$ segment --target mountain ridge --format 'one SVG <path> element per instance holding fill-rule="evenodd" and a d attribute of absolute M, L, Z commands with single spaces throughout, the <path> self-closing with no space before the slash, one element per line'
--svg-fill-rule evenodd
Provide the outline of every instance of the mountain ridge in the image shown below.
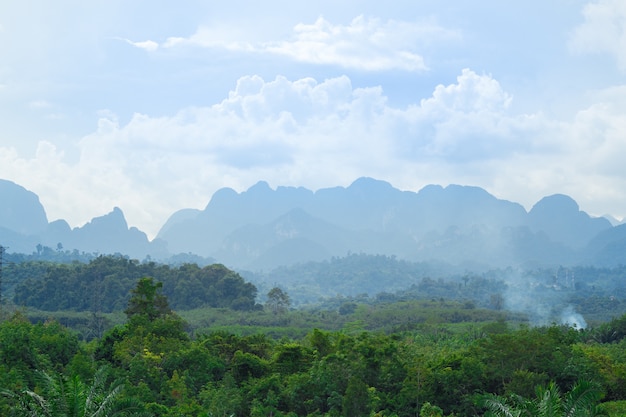
<path fill-rule="evenodd" d="M 262 269 L 359 252 L 395 256 L 412 261 L 435 260 L 458 264 L 500 266 L 515 264 L 566 264 L 586 262 L 625 263 L 620 251 L 626 230 L 612 225 L 607 219 L 590 217 L 571 197 L 560 194 L 544 197 L 528 211 L 518 203 L 497 198 L 480 187 L 463 185 L 427 185 L 417 192 L 398 190 L 385 181 L 362 176 L 346 187 L 324 188 L 314 191 L 301 187 L 279 186 L 273 190 L 266 181 L 259 181 L 241 194 L 227 187 L 216 191 L 203 210 L 185 208 L 174 212 L 163 225 L 152 242 L 140 229 L 128 226 L 122 210 L 116 206 L 106 215 L 93 218 L 88 224 L 72 229 L 64 220 L 48 221 L 43 207 L 35 194 L 10 181 L 0 180 L 0 212 L 5 215 L 0 221 L 0 242 L 14 251 L 29 252 L 38 244 L 93 253 L 120 253 L 136 258 L 164 259 L 174 254 L 196 254 L 236 268 Z"/>

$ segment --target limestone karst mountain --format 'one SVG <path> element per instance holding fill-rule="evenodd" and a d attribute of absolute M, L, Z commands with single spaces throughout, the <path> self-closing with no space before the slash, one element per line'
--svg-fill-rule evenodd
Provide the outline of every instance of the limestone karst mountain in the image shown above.
<path fill-rule="evenodd" d="M 44 208 L 35 194 L 9 181 L 0 181 L 0 243 L 17 252 L 32 253 L 38 244 L 56 248 L 59 242 L 64 249 L 92 253 L 121 253 L 137 259 L 164 259 L 177 254 L 193 254 L 212 258 L 230 267 L 266 270 L 277 266 L 322 259 L 354 253 L 384 254 L 414 261 L 434 260 L 465 265 L 469 268 L 532 264 L 624 263 L 622 227 L 613 225 L 605 218 L 593 218 L 581 210 L 569 196 L 555 195 L 542 198 L 528 213 L 520 204 L 496 198 L 480 187 L 428 185 L 418 192 L 401 191 L 386 182 L 370 178 L 360 178 L 347 187 L 334 187 L 313 191 L 300 187 L 271 187 L 263 180 L 242 193 L 226 188 L 217 191 L 204 209 L 182 209 L 171 216 L 152 242 L 136 227 L 129 227 L 120 207 L 73 230 L 64 220 L 48 222 Z"/>
<path fill-rule="evenodd" d="M 21 186 L 9 181 L 0 179 L 0 228 L 4 228 L 12 231 L 16 233 L 28 236 L 43 232 L 48 227 L 48 220 L 44 208 L 41 204 L 37 195 Z"/>
<path fill-rule="evenodd" d="M 45 211 L 36 194 L 10 181 L 0 180 L 0 244 L 9 247 L 11 251 L 28 254 L 46 246 L 55 250 L 76 250 L 83 252 L 98 254 L 107 254 L 118 253 L 141 259 L 147 256 L 162 256 L 166 254 L 163 244 L 158 240 L 150 242 L 145 234 L 134 227 L 129 228 L 122 211 L 116 207 L 110 213 L 93 219 L 85 225 L 72 229 L 65 220 L 48 221 Z"/>
<path fill-rule="evenodd" d="M 204 210 L 185 210 L 174 214 L 157 236 L 168 243 L 168 248 L 175 252 L 191 252 L 213 257 L 243 268 L 263 268 L 327 256 L 344 256 L 348 251 L 394 255 L 411 260 L 444 260 L 448 262 L 500 266 L 533 262 L 567 264 L 585 259 L 579 249 L 598 233 L 613 227 L 605 218 L 593 218 L 578 209 L 578 205 L 567 196 L 545 197 L 529 214 L 520 204 L 498 199 L 479 187 L 452 185 L 447 186 L 429 185 L 416 193 L 398 190 L 386 182 L 368 178 L 360 178 L 349 186 L 321 189 L 315 192 L 301 188 L 283 187 L 271 189 L 267 183 L 260 182 L 241 194 L 229 189 L 218 190 Z M 291 234 L 275 234 L 275 223 L 292 210 L 299 210 L 302 214 L 291 218 Z M 314 221 L 326 227 L 311 228 L 309 224 Z"/>

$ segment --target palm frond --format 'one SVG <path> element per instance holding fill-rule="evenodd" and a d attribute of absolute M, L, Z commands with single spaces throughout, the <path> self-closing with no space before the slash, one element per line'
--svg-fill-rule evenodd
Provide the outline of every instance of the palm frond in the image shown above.
<path fill-rule="evenodd" d="M 542 417 L 561 417 L 562 413 L 562 401 L 560 389 L 555 382 L 551 382 L 547 387 L 539 387 L 537 390 L 537 403 L 538 415 Z"/>
<path fill-rule="evenodd" d="M 107 417 L 153 417 L 153 414 L 145 411 L 143 404 L 137 400 L 133 398 L 127 398 L 115 402 L 114 406 L 110 413 Z"/>
<path fill-rule="evenodd" d="M 86 410 L 85 405 L 87 396 L 85 384 L 80 379 L 78 376 L 74 376 L 65 383 L 66 387 L 65 392 L 65 406 L 68 411 L 68 415 L 74 417 L 85 417 Z"/>
<path fill-rule="evenodd" d="M 602 392 L 600 387 L 598 384 L 588 381 L 582 380 L 577 382 L 574 386 L 568 393 L 565 398 L 564 407 L 564 417 L 586 417 L 599 416 L 603 415 L 597 406 L 598 401 L 602 398 Z"/>
<path fill-rule="evenodd" d="M 520 417 L 520 411 L 517 409 L 511 407 L 507 402 L 505 398 L 499 396 L 493 395 L 488 395 L 482 398 L 482 404 L 493 416 L 500 417 Z"/>

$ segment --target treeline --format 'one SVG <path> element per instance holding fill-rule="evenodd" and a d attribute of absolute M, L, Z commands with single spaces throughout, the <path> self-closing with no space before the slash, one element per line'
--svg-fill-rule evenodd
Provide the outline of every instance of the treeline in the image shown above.
<path fill-rule="evenodd" d="M 70 250 L 64 249 L 62 243 L 58 243 L 55 248 L 41 244 L 37 244 L 34 251 L 31 254 L 11 252 L 5 254 L 7 262 L 11 263 L 36 262 L 43 262 L 66 263 L 79 262 L 86 263 L 100 256 L 127 257 L 120 252 L 106 255 L 95 252 L 90 252 L 80 251 L 76 249 Z M 180 265 L 188 263 L 193 263 L 204 266 L 216 263 L 215 259 L 190 253 L 179 253 L 160 259 L 160 263 L 172 265 Z M 142 261 L 149 262 L 153 259 L 149 255 Z"/>
<path fill-rule="evenodd" d="M 429 262 L 410 262 L 399 259 L 394 256 L 362 254 L 349 254 L 344 257 L 334 257 L 326 261 L 310 262 L 277 268 L 263 273 L 242 272 L 243 276 L 258 286 L 278 284 L 287 288 L 293 300 L 298 304 L 304 304 L 314 302 L 320 298 L 334 297 L 338 294 L 345 296 L 355 296 L 365 294 L 372 296 L 382 292 L 390 292 L 401 291 L 417 283 L 424 277 L 450 277 L 463 271 L 448 264 Z"/>
<path fill-rule="evenodd" d="M 487 416 L 485 399 L 534 398 L 536 386 L 543 386 L 558 395 L 551 382 L 564 394 L 581 381 L 588 381 L 602 395 L 588 398 L 576 406 L 596 411 L 570 415 L 597 415 L 624 416 L 626 411 L 626 317 L 612 320 L 599 329 L 579 330 L 564 326 L 510 328 L 504 321 L 490 323 L 470 332 L 454 332 L 431 328 L 388 334 L 357 331 L 330 332 L 312 329 L 301 340 L 272 339 L 262 334 L 239 336 L 227 331 L 211 331 L 191 337 L 185 330 L 186 323 L 170 309 L 159 283 L 143 277 L 132 291 L 126 308 L 127 322 L 110 330 L 101 338 L 86 344 L 70 331 L 54 322 L 32 324 L 17 313 L 0 324 L 0 386 L 5 394 L 0 400 L 0 415 L 34 415 L 40 404 L 50 404 L 56 394 L 41 377 L 42 372 L 63 384 L 88 387 L 98 382 L 99 369 L 108 369 L 111 380 L 123 381 L 125 388 L 117 397 L 115 404 L 135 404 L 135 411 L 163 417 L 186 416 L 290 416 L 402 417 L 417 416 Z M 553 416 L 567 415 L 553 408 Z M 31 414 L 16 414 L 23 409 Z"/>
<path fill-rule="evenodd" d="M 12 300 L 15 305 L 31 307 L 47 311 L 62 311 L 60 310 L 103 312 L 122 311 L 128 303 L 130 291 L 142 277 L 152 277 L 163 284 L 163 292 L 168 298 L 173 308 L 184 310 L 204 307 L 225 308 L 248 311 L 260 307 L 256 305 L 257 287 L 246 281 L 237 273 L 219 264 L 200 267 L 195 264 L 184 264 L 176 267 L 150 262 L 140 262 L 120 256 L 100 256 L 87 263 L 76 262 L 65 264 L 42 262 L 24 262 L 10 265 L 4 269 L 4 279 L 13 283 Z"/>
<path fill-rule="evenodd" d="M 257 286 L 261 294 L 278 284 L 289 293 L 294 305 L 318 304 L 320 299 L 328 300 L 339 295 L 347 297 L 375 300 L 396 301 L 431 298 L 474 302 L 478 308 L 508 309 L 526 313 L 534 318 L 533 322 L 548 324 L 553 321 L 559 322 L 559 317 L 564 309 L 572 307 L 590 321 L 597 322 L 606 321 L 626 312 L 626 301 L 621 294 L 626 293 L 626 266 L 603 268 L 588 266 L 540 266 L 512 267 L 474 272 L 468 267 L 432 262 L 408 262 L 392 256 L 361 254 L 351 254 L 344 257 L 318 262 L 311 262 L 280 268 L 264 273 L 241 272 L 243 277 Z"/>
<path fill-rule="evenodd" d="M 32 260 L 10 261 L 3 269 L 2 297 L 18 306 L 25 306 L 47 311 L 84 311 L 101 312 L 122 311 L 128 300 L 128 292 L 141 276 L 151 276 L 164 284 L 163 290 L 176 310 L 187 310 L 205 307 L 221 307 L 246 311 L 256 308 L 255 299 L 259 294 L 259 302 L 276 285 L 288 292 L 293 307 L 318 305 L 326 309 L 338 309 L 347 298 L 369 303 L 438 299 L 472 302 L 478 308 L 506 310 L 527 314 L 533 324 L 547 324 L 560 321 L 564 310 L 573 309 L 591 323 L 606 321 L 626 312 L 626 302 L 621 295 L 626 292 L 626 268 L 560 267 L 527 269 L 509 268 L 473 273 L 444 264 L 426 263 L 413 263 L 382 255 L 351 254 L 346 257 L 280 268 L 267 273 L 234 272 L 219 264 L 200 267 L 195 263 L 168 265 L 145 261 L 141 262 L 120 256 L 99 256 L 86 263 L 76 261 L 62 264 Z"/>

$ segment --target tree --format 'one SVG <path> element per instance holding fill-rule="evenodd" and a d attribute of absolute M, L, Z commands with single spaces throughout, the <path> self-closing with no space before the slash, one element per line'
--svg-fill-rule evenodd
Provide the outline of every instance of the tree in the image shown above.
<path fill-rule="evenodd" d="M 519 417 L 523 416 L 544 417 L 597 417 L 606 415 L 600 408 L 598 404 L 602 394 L 597 385 L 587 381 L 579 381 L 567 394 L 563 395 L 556 383 L 552 382 L 546 387 L 539 386 L 536 391 L 536 399 L 527 399 L 515 395 L 507 399 L 500 396 L 488 395 L 483 400 L 483 405 L 489 410 L 484 416 L 505 417 Z"/>
<path fill-rule="evenodd" d="M 150 321 L 164 317 L 171 313 L 167 299 L 161 292 L 163 284 L 160 282 L 154 283 L 153 279 L 149 277 L 144 277 L 139 280 L 136 287 L 131 292 L 132 295 L 127 308 L 124 312 L 131 321 L 136 316 L 140 316 L 146 318 Z"/>
<path fill-rule="evenodd" d="M 289 296 L 286 292 L 279 288 L 275 287 L 268 292 L 266 306 L 275 314 L 281 313 L 287 310 L 291 304 Z"/>
<path fill-rule="evenodd" d="M 369 415 L 371 410 L 368 386 L 358 377 L 354 376 L 350 378 L 344 397 L 342 400 L 342 415 L 345 417 L 360 417 Z"/>
<path fill-rule="evenodd" d="M 500 294 L 495 293 L 497 294 L 491 294 L 490 297 L 490 303 L 492 307 L 496 310 L 502 310 L 504 306 L 504 297 Z"/>
<path fill-rule="evenodd" d="M 420 417 L 443 417 L 443 410 L 439 407 L 435 405 L 433 405 L 429 402 L 425 402 L 422 406 L 420 410 Z"/>

